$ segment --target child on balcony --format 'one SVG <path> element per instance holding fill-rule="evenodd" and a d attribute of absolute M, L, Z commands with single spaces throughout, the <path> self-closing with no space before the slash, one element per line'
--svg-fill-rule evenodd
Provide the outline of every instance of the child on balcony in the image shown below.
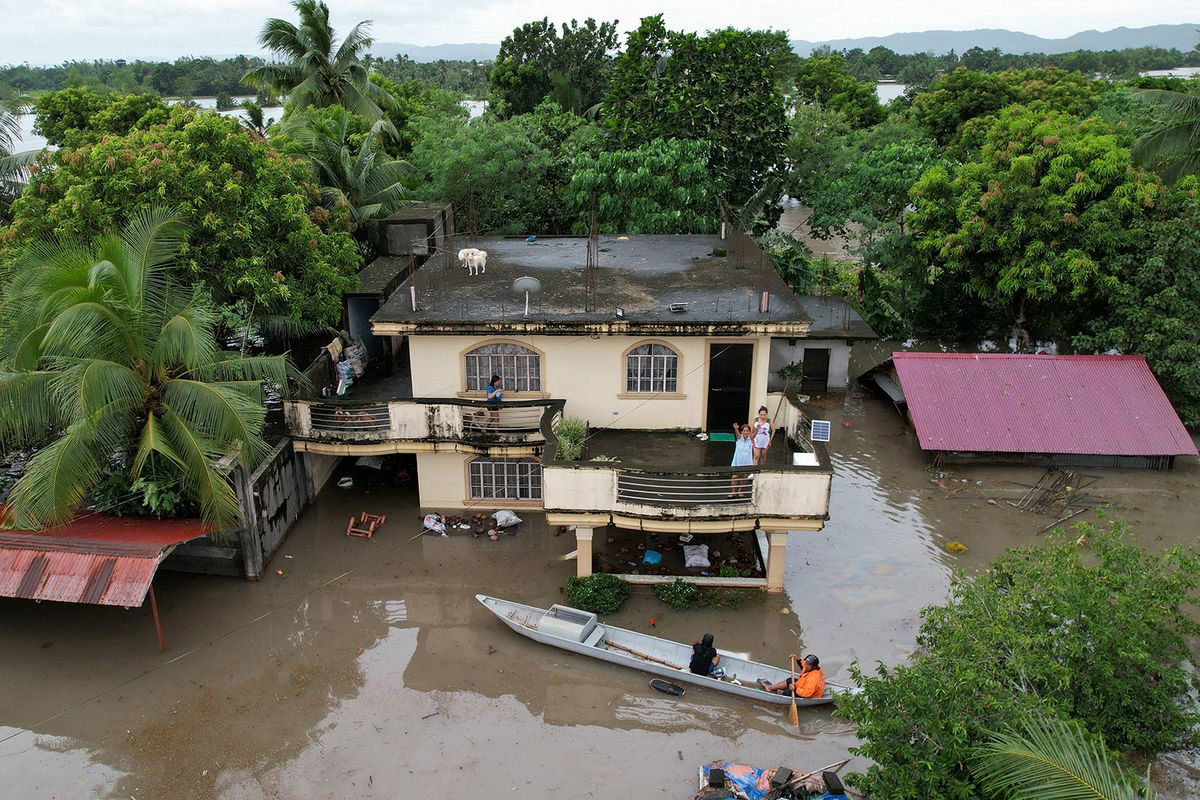
<path fill-rule="evenodd" d="M 750 466 L 754 465 L 752 430 L 748 424 L 732 423 L 735 436 L 735 450 L 731 466 L 736 467 Z M 732 477 L 732 491 L 726 496 L 730 498 L 741 497 L 744 493 L 744 488 L 747 482 L 748 474 L 744 473 L 735 473 Z"/>

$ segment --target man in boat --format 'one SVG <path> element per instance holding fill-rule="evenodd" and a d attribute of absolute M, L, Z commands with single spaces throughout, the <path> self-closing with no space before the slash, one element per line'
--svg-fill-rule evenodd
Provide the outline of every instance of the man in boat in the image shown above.
<path fill-rule="evenodd" d="M 813 654 L 806 655 L 802 661 L 793 653 L 790 658 L 801 661 L 801 673 L 797 678 L 789 677 L 785 680 L 772 684 L 760 678 L 759 682 L 763 689 L 770 692 L 785 694 L 790 690 L 799 698 L 818 698 L 823 696 L 826 686 L 826 682 L 817 656 Z"/>
<path fill-rule="evenodd" d="M 724 676 L 724 669 L 719 667 L 720 656 L 713 645 L 714 638 L 712 634 L 706 632 L 703 636 L 701 641 L 693 644 L 693 652 L 689 667 L 690 673 L 707 676 L 720 677 Z"/>

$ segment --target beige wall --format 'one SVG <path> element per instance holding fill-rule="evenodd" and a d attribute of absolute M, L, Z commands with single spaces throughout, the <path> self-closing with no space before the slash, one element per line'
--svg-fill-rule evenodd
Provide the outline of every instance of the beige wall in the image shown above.
<path fill-rule="evenodd" d="M 409 340 L 414 397 L 451 397 L 465 393 L 464 353 L 483 343 L 501 341 L 518 343 L 542 353 L 543 395 L 566 400 L 565 415 L 585 418 L 593 427 L 606 426 L 621 428 L 699 428 L 704 426 L 708 380 L 707 357 L 709 343 L 744 342 L 755 344 L 750 404 L 746 411 L 747 416 L 766 400 L 770 337 L 739 339 L 696 337 L 675 337 L 657 338 L 612 336 L 580 337 L 527 336 L 519 339 L 499 337 L 410 335 Z M 680 359 L 678 394 L 657 396 L 625 395 L 625 353 L 634 346 L 651 342 L 666 343 L 678 352 Z M 508 391 L 505 398 L 516 399 L 530 396 Z"/>
<path fill-rule="evenodd" d="M 487 511 L 504 508 L 515 510 L 519 515 L 521 509 L 542 508 L 542 501 L 490 500 L 468 500 L 469 489 L 467 485 L 467 462 L 477 456 L 457 453 L 417 453 L 419 501 L 423 509 L 466 509 L 474 511 Z"/>

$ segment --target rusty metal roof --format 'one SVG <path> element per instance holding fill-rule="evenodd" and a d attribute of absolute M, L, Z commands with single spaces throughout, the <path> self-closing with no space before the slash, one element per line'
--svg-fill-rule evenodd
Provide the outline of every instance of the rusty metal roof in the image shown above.
<path fill-rule="evenodd" d="M 89 512 L 58 528 L 39 531 L 0 530 L 0 596 L 133 607 L 142 604 L 159 563 L 175 545 L 207 534 L 212 530 L 197 519 L 160 520 L 140 517 L 117 517 Z"/>
<path fill-rule="evenodd" d="M 1058 356 L 1052 355 L 896 352 L 892 355 L 922 450 L 953 451 L 1153 456 L 1196 455 L 1197 448 L 1142 356 Z"/>

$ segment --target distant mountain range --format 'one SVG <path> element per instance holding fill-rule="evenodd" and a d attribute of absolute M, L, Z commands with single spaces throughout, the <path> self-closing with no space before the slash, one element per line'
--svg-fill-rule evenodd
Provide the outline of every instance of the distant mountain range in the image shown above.
<path fill-rule="evenodd" d="M 929 52 L 940 55 L 952 50 L 960 54 L 976 46 L 986 50 L 997 48 L 1003 52 L 1017 54 L 1031 52 L 1051 54 L 1082 50 L 1100 51 L 1151 46 L 1187 51 L 1200 42 L 1200 22 L 1135 28 L 1120 27 L 1107 31 L 1087 30 L 1062 39 L 1051 39 L 1004 29 L 982 29 L 966 31 L 939 30 L 891 34 L 887 36 L 854 38 L 820 41 L 792 40 L 792 47 L 800 56 L 807 56 L 817 47 L 826 45 L 836 50 L 883 46 L 902 54 Z M 375 56 L 388 57 L 405 54 L 414 61 L 429 62 L 440 60 L 490 60 L 496 58 L 499 44 L 473 43 L 426 45 L 379 42 L 370 49 Z"/>
<path fill-rule="evenodd" d="M 865 51 L 877 46 L 883 46 L 901 54 L 929 52 L 940 55 L 952 50 L 960 54 L 973 47 L 979 47 L 985 50 L 996 48 L 1005 53 L 1063 53 L 1078 50 L 1104 51 L 1151 46 L 1184 51 L 1192 49 L 1200 41 L 1199 24 L 1158 25 L 1138 28 L 1121 27 L 1106 31 L 1087 30 L 1062 39 L 1050 39 L 1024 33 L 1000 29 L 982 29 L 967 31 L 938 30 L 816 42 L 792 40 L 792 47 L 800 56 L 806 56 L 818 46 L 827 45 L 835 50 L 860 48 Z"/>

